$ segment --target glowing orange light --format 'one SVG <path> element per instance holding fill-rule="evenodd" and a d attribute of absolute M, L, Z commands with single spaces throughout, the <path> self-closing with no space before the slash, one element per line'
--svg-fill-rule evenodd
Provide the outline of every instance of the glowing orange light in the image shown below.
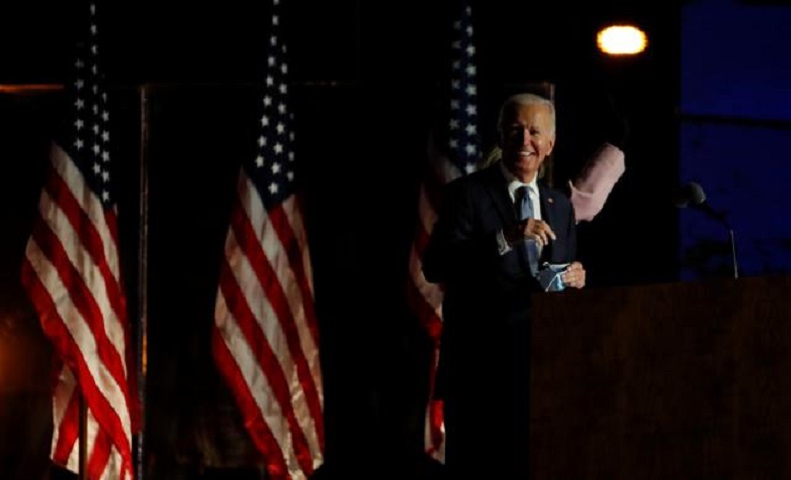
<path fill-rule="evenodd" d="M 599 49 L 603 52 L 612 55 L 633 55 L 644 51 L 647 46 L 647 38 L 645 33 L 637 27 L 630 25 L 613 25 L 600 30 L 597 35 L 597 44 Z"/>
<path fill-rule="evenodd" d="M 19 94 L 23 94 L 47 91 L 57 91 L 63 89 L 63 85 L 53 84 L 0 84 L 0 93 Z"/>

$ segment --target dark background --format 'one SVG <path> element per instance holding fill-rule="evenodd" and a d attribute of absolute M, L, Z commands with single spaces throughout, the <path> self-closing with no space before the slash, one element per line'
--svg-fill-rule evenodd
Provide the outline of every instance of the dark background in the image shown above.
<path fill-rule="evenodd" d="M 754 99 L 777 70 L 779 57 L 728 48 L 716 38 L 744 42 L 744 36 L 776 31 L 775 42 L 759 42 L 766 52 L 789 44 L 778 29 L 761 28 L 785 6 L 722 1 L 650 2 L 608 0 L 588 6 L 570 2 L 472 2 L 475 25 L 483 147 L 493 146 L 496 109 L 505 95 L 543 81 L 554 83 L 559 119 L 554 182 L 562 186 L 625 117 L 630 132 L 625 144 L 627 170 L 595 221 L 580 225 L 580 255 L 588 269 L 590 289 L 729 276 L 722 228 L 710 226 L 700 212 L 682 211 L 683 233 L 672 197 L 679 182 L 697 178 L 707 187 L 718 172 L 733 172 L 737 192 L 764 183 L 766 166 L 750 163 L 760 157 L 770 164 L 774 178 L 788 178 L 789 170 L 765 136 L 787 139 L 789 110 L 778 106 L 779 120 L 750 109 L 751 104 L 768 105 L 782 96 Z M 359 0 L 285 2 L 299 179 L 303 182 L 321 340 L 327 438 L 325 472 L 343 477 L 365 471 L 373 478 L 398 471 L 407 476 L 432 475 L 436 469 L 422 455 L 422 423 L 430 343 L 403 301 L 407 261 L 416 216 L 418 179 L 447 67 L 448 29 L 456 2 L 366 2 Z M 124 179 L 119 204 L 125 273 L 135 319 L 142 297 L 148 301 L 149 362 L 146 389 L 146 477 L 153 478 L 256 477 L 258 460 L 211 362 L 207 341 L 216 295 L 216 278 L 237 171 L 254 148 L 255 106 L 259 98 L 269 20 L 268 7 L 244 3 L 138 2 L 116 2 L 100 11 L 101 51 L 111 96 L 113 147 L 124 162 L 116 177 Z M 0 478 L 46 478 L 49 436 L 48 364 L 50 352 L 18 281 L 19 265 L 40 189 L 50 130 L 61 100 L 59 90 L 29 88 L 34 85 L 59 85 L 65 81 L 71 4 L 43 1 L 6 4 L 0 23 L 0 85 L 28 88 L 0 95 L 0 151 L 7 174 L 0 176 L 0 210 L 4 233 L 0 238 L 0 457 Z M 639 58 L 605 58 L 595 50 L 595 30 L 607 20 L 636 20 L 649 36 L 649 49 Z M 746 8 L 756 16 L 751 31 L 719 28 L 718 14 Z M 141 244 L 140 165 L 148 174 L 148 242 Z M 704 96 L 731 74 L 747 58 L 755 75 L 738 75 L 727 93 Z M 746 268 L 749 275 L 790 270 L 770 249 L 765 264 Z M 764 153 L 754 154 L 744 129 L 764 131 Z M 737 96 L 741 111 L 722 112 L 718 100 Z M 737 219 L 742 230 L 767 232 L 773 222 L 744 227 L 748 214 Z M 702 163 L 704 145 L 727 146 Z M 719 207 L 729 198 L 715 189 L 710 202 Z M 141 268 L 147 268 L 148 289 L 137 288 Z M 787 235 L 764 234 L 788 250 Z M 706 261 L 686 255 L 702 245 Z M 743 147 L 738 156 L 727 148 L 736 138 Z M 689 240 L 691 231 L 701 225 L 709 230 Z M 789 203 L 771 204 L 785 214 Z"/>

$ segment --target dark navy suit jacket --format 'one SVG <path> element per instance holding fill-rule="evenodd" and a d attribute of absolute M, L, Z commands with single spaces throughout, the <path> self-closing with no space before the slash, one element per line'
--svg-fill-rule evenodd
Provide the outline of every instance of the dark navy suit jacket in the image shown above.
<path fill-rule="evenodd" d="M 540 290 L 539 284 L 520 259 L 515 249 L 501 255 L 498 248 L 497 232 L 518 222 L 516 210 L 507 190 L 507 182 L 499 163 L 448 183 L 442 193 L 439 215 L 423 257 L 423 271 L 428 281 L 442 284 L 445 292 L 443 304 L 443 325 L 436 393 L 442 396 L 476 385 L 489 384 L 496 390 L 505 379 L 501 376 L 523 375 L 528 360 L 530 308 L 531 296 Z M 575 260 L 576 250 L 575 218 L 571 203 L 563 193 L 539 183 L 541 218 L 549 224 L 557 236 L 542 251 L 541 262 L 566 263 Z"/>

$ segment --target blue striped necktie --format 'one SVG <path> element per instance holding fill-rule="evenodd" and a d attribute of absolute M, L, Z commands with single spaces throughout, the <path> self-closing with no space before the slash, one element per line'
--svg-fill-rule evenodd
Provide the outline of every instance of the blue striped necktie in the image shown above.
<path fill-rule="evenodd" d="M 527 186 L 521 186 L 516 191 L 516 205 L 520 221 L 534 217 L 533 208 L 531 198 L 529 193 L 532 193 L 531 188 Z M 531 273 L 535 276 L 538 271 L 538 262 L 539 256 L 538 245 L 534 239 L 527 239 L 521 244 L 519 249 L 520 255 L 529 266 Z"/>

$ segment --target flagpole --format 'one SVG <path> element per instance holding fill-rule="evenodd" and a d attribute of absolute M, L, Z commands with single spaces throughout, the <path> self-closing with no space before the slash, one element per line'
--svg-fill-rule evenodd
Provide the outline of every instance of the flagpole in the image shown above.
<path fill-rule="evenodd" d="M 87 435 L 87 405 L 82 391 L 78 388 L 77 393 L 79 401 L 79 440 L 78 471 L 78 476 L 79 480 L 88 480 L 87 465 L 88 448 Z"/>
<path fill-rule="evenodd" d="M 138 307 L 137 354 L 136 364 L 138 371 L 138 399 L 140 407 L 140 429 L 138 433 L 135 454 L 135 480 L 144 480 L 144 443 L 145 421 L 145 391 L 147 368 L 147 251 L 148 229 L 148 164 L 149 118 L 148 89 L 147 85 L 142 85 L 139 89 L 141 119 L 139 173 L 140 178 L 139 197 L 138 262 L 138 281 L 137 285 Z"/>

